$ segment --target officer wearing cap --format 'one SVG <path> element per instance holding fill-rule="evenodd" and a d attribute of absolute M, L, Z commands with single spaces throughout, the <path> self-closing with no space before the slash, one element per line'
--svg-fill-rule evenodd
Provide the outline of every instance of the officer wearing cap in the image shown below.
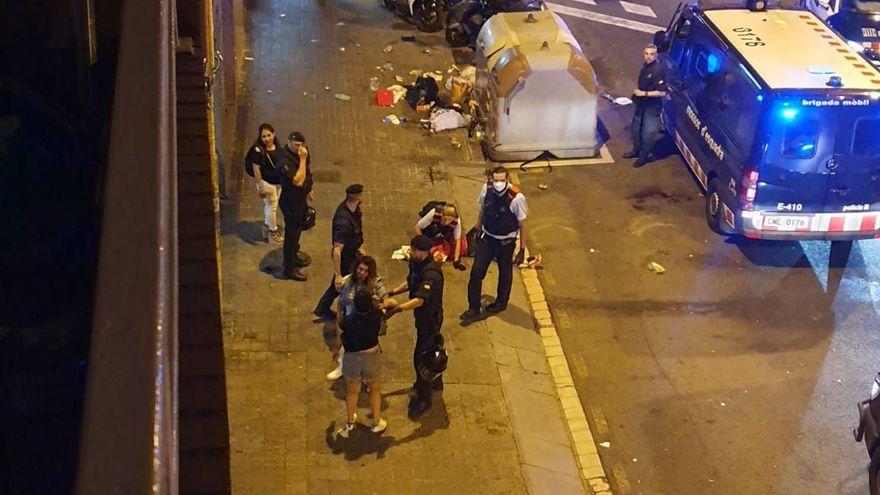
<path fill-rule="evenodd" d="M 308 203 L 311 199 L 313 181 L 310 165 L 310 155 L 305 145 L 305 139 L 302 133 L 295 131 L 290 133 L 286 146 L 279 154 L 277 165 L 282 177 L 282 191 L 279 201 L 279 206 L 284 216 L 285 222 L 285 234 L 283 246 L 283 275 L 287 278 L 298 281 L 305 281 L 307 276 L 299 270 L 309 264 L 309 258 L 300 252 L 300 239 L 304 222 L 308 209 Z"/>
<path fill-rule="evenodd" d="M 429 253 L 433 243 L 431 239 L 423 235 L 418 235 L 411 240 L 411 250 L 408 276 L 406 281 L 392 289 L 388 295 L 392 296 L 409 291 L 409 300 L 399 304 L 387 298 L 382 305 L 388 309 L 388 316 L 404 311 L 413 310 L 417 337 L 413 357 L 416 379 L 413 387 L 415 394 L 409 404 L 410 414 L 419 415 L 432 406 L 431 390 L 443 391 L 442 376 L 430 382 L 419 373 L 419 359 L 424 355 L 431 352 L 435 344 L 435 335 L 440 333 L 443 321 L 443 306 L 442 302 L 444 279 L 440 266 Z"/>
<path fill-rule="evenodd" d="M 338 289 L 341 285 L 343 277 L 350 274 L 359 252 L 362 252 L 363 238 L 362 211 L 362 194 L 365 186 L 358 184 L 352 184 L 346 188 L 346 199 L 338 205 L 332 220 L 332 241 L 331 258 L 334 269 L 334 275 L 327 289 L 314 310 L 315 322 L 331 321 L 335 319 L 336 315 L 330 307 L 339 294 Z"/>

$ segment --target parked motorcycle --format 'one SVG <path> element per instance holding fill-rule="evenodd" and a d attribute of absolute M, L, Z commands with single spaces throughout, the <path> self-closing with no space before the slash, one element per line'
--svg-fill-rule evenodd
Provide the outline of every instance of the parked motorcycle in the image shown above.
<path fill-rule="evenodd" d="M 880 495 L 880 447 L 880 411 L 880 373 L 874 379 L 869 399 L 859 403 L 858 408 L 860 417 L 859 424 L 853 431 L 854 440 L 858 442 L 864 440 L 870 459 L 868 471 L 870 491 L 871 495 Z"/>
<path fill-rule="evenodd" d="M 451 47 L 468 46 L 473 49 L 480 30 L 485 22 L 496 13 L 507 12 L 537 11 L 545 9 L 542 0 L 461 0 L 448 8 L 446 15 L 446 40 Z"/>
<path fill-rule="evenodd" d="M 401 16 L 412 20 L 415 25 L 420 31 L 427 32 L 432 32 L 440 30 L 443 26 L 443 23 L 447 8 L 448 0 L 383 0 L 385 7 Z"/>

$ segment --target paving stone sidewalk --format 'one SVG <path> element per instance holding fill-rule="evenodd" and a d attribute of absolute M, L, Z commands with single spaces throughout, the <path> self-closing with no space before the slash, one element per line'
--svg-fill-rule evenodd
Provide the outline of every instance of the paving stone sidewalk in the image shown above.
<path fill-rule="evenodd" d="M 295 129 L 304 132 L 313 157 L 318 225 L 303 236 L 303 249 L 314 258 L 306 283 L 281 280 L 273 274 L 280 263 L 280 247 L 258 240 L 263 207 L 235 159 L 228 174 L 229 196 L 222 206 L 221 237 L 225 342 L 234 494 L 486 493 L 491 494 L 583 493 L 583 489 L 539 335 L 535 332 L 524 290 L 517 274 L 510 308 L 502 315 L 463 329 L 456 316 L 465 309 L 467 273 L 446 269 L 444 333 L 450 355 L 445 392 L 430 411 L 414 422 L 406 416 L 407 390 L 412 382 L 411 356 L 414 334 L 410 313 L 392 318 L 384 338 L 383 405 L 389 429 L 380 437 L 361 427 L 347 439 L 333 439 L 332 432 L 344 416 L 344 383 L 327 381 L 324 376 L 332 367 L 326 341 L 331 329 L 311 323 L 311 310 L 327 285 L 332 271 L 329 258 L 330 218 L 348 183 L 365 183 L 365 249 L 378 259 L 384 280 L 393 285 L 405 279 L 406 264 L 389 259 L 393 250 L 408 242 L 420 207 L 430 199 L 454 199 L 463 211 L 465 226 L 474 222 L 476 196 L 485 175 L 472 146 L 452 147 L 450 137 L 467 142 L 463 129 L 435 136 L 418 127 L 416 115 L 402 104 L 390 110 L 376 107 L 369 90 L 369 78 L 377 76 L 388 86 L 398 74 L 411 81 L 410 69 L 447 69 L 453 61 L 442 36 L 419 33 L 372 2 L 256 2 L 246 17 L 247 44 L 243 53 L 248 95 L 240 110 L 238 153 L 255 137 L 258 124 L 270 121 L 282 136 Z M 412 123 L 401 128 L 380 122 L 389 112 L 409 117 Z M 396 70 L 382 73 L 375 68 L 389 61 Z M 402 42 L 400 35 L 416 33 L 418 42 Z M 359 415 L 366 419 L 368 410 L 364 394 Z M 485 292 L 494 294 L 494 278 L 485 283 Z M 333 98 L 336 93 L 350 95 L 350 102 Z"/>

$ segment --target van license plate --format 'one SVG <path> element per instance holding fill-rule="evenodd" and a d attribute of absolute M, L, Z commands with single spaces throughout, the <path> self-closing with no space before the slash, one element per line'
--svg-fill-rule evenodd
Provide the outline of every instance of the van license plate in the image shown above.
<path fill-rule="evenodd" d="M 811 221 L 811 217 L 803 216 L 769 216 L 764 218 L 764 228 L 774 228 L 781 231 L 809 230 Z"/>

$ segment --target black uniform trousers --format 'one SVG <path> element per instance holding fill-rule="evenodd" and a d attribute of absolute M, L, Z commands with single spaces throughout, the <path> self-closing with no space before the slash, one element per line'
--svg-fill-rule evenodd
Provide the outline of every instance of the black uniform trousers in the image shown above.
<path fill-rule="evenodd" d="M 332 304 L 333 302 L 339 295 L 335 282 L 335 273 L 331 278 L 329 286 L 319 301 L 314 311 L 316 314 L 325 315 L 330 313 Z M 340 266 L 341 273 L 343 277 L 351 274 L 351 269 L 354 259 L 350 259 L 342 258 Z"/>
<path fill-rule="evenodd" d="M 442 375 L 432 382 L 424 380 L 418 372 L 419 356 L 424 350 L 430 350 L 433 345 L 433 336 L 441 331 L 443 320 L 443 315 L 442 311 L 433 315 L 427 314 L 418 314 L 415 316 L 416 338 L 416 342 L 413 355 L 413 363 L 416 377 L 414 387 L 416 394 L 416 399 L 430 403 L 432 388 L 441 388 L 443 384 L 443 380 Z"/>
<path fill-rule="evenodd" d="M 300 241 L 307 208 L 307 203 L 300 205 L 286 205 L 282 209 L 285 222 L 285 228 L 283 248 L 283 266 L 285 272 L 289 272 L 296 268 L 296 256 L 300 249 Z"/>
<path fill-rule="evenodd" d="M 637 105 L 635 109 L 631 125 L 631 137 L 633 145 L 632 150 L 638 154 L 638 159 L 642 161 L 646 161 L 653 150 L 654 145 L 657 140 L 658 134 L 660 130 L 660 106 L 652 105 L 639 106 Z"/>
<path fill-rule="evenodd" d="M 516 239 L 499 240 L 483 233 L 482 238 L 476 241 L 474 261 L 470 274 L 468 286 L 468 302 L 470 310 L 480 310 L 481 304 L 482 282 L 486 275 L 489 266 L 494 260 L 497 264 L 499 270 L 497 294 L 495 302 L 503 308 L 508 304 L 512 285 L 513 271 L 513 261 Z"/>

